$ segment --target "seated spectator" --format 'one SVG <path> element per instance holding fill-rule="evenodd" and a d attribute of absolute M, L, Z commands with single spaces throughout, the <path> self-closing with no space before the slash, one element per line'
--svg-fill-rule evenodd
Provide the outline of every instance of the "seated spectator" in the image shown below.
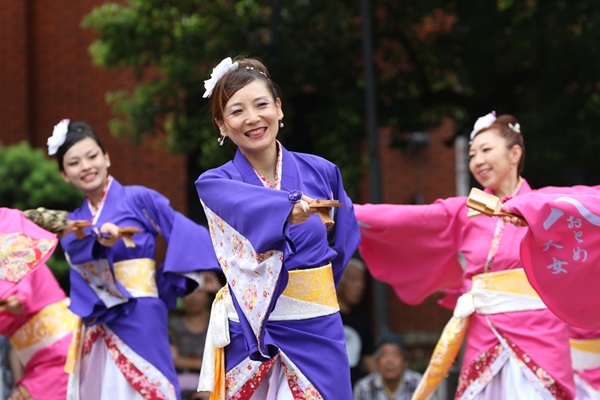
<path fill-rule="evenodd" d="M 366 285 L 366 269 L 364 264 L 359 258 L 351 258 L 348 263 L 339 284 L 337 288 L 337 296 L 346 339 L 346 349 L 351 370 L 351 382 L 353 386 L 357 380 L 375 371 L 375 361 L 373 356 L 374 350 L 374 340 L 371 332 L 369 319 L 367 315 L 361 307 L 361 303 Z"/>
<path fill-rule="evenodd" d="M 211 272 L 203 272 L 204 285 L 183 298 L 183 314 L 171 318 L 169 322 L 170 340 L 174 363 L 177 372 L 182 393 L 182 400 L 204 400 L 209 398 L 209 393 L 203 392 L 196 392 L 205 344 L 210 313 L 210 306 L 215 293 L 221 286 L 216 274 Z"/>
<path fill-rule="evenodd" d="M 401 336 L 393 333 L 386 333 L 381 338 L 378 343 L 375 355 L 376 366 L 377 371 L 359 380 L 354 387 L 354 400 L 410 400 L 422 377 L 422 375 L 412 370 L 408 369 L 408 351 Z"/>

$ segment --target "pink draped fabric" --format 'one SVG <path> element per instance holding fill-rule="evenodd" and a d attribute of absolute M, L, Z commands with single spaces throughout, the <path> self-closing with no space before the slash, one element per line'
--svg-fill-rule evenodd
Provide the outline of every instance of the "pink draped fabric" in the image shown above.
<path fill-rule="evenodd" d="M 484 268 L 499 218 L 483 216 L 467 218 L 466 197 L 456 197 L 437 201 L 428 205 L 400 205 L 396 204 L 374 205 L 355 205 L 355 212 L 361 228 L 362 240 L 359 248 L 368 268 L 375 278 L 391 285 L 400 299 L 409 304 L 416 304 L 437 291 L 458 294 L 464 290 L 463 285 L 474 276 L 485 272 Z M 470 317 L 463 366 L 463 376 L 469 375 L 469 371 L 479 370 L 479 364 L 500 341 L 489 327 L 488 320 L 506 338 L 524 352 L 523 356 L 530 360 L 555 381 L 568 399 L 575 394 L 572 367 L 563 361 L 570 359 L 567 325 L 546 308 L 541 310 L 484 315 L 474 314 Z M 519 255 L 519 247 L 526 230 L 506 223 L 495 256 L 490 265 L 488 272 L 495 272 L 523 267 Z M 517 198 L 532 191 L 528 183 L 524 182 Z M 447 299 L 450 306 L 453 302 L 451 296 Z"/>
<path fill-rule="evenodd" d="M 600 194 L 571 192 L 573 194 L 553 193 L 545 193 L 541 191 L 514 198 L 505 203 L 505 209 L 523 216 L 529 224 L 529 229 L 521 228 L 526 232 L 520 246 L 521 255 L 529 281 L 550 309 L 565 321 L 574 326 L 592 329 L 600 329 L 600 314 L 598 310 L 600 303 L 599 277 L 600 271 Z"/>
<path fill-rule="evenodd" d="M 359 222 L 362 237 L 360 247 L 361 256 L 368 261 L 368 268 L 374 277 L 391 285 L 400 299 L 409 304 L 418 304 L 431 294 L 444 289 L 461 289 L 463 285 L 463 271 L 455 252 L 447 251 L 455 246 L 456 227 L 466 220 L 466 208 L 463 219 L 457 211 L 465 204 L 466 198 L 453 198 L 430 205 L 404 206 L 392 204 L 371 205 L 373 204 L 355 205 L 355 213 Z M 398 273 L 389 273 L 395 269 Z"/>
<path fill-rule="evenodd" d="M 65 294 L 52 274 L 50 270 L 44 263 L 51 255 L 56 244 L 55 235 L 40 228 L 25 218 L 20 211 L 0 207 L 0 233 L 4 234 L 21 233 L 34 240 L 46 240 L 53 241 L 54 245 L 47 247 L 43 247 L 44 251 L 35 251 L 36 257 L 31 259 L 33 252 L 28 253 L 22 252 L 28 256 L 27 263 L 31 268 L 16 282 L 0 278 L 0 294 L 3 299 L 15 294 L 24 307 L 24 311 L 20 316 L 7 312 L 0 312 L 0 334 L 10 337 L 21 327 L 45 307 L 66 299 Z M 25 387 L 29 393 L 34 399 L 56 400 L 65 400 L 68 377 L 64 370 L 71 334 L 70 334 L 35 352 L 29 361 L 24 367 L 23 376 L 16 384 Z M 1 264 L 2 268 L 11 268 L 11 264 Z M 14 251 L 11 256 L 15 260 L 18 253 Z"/>

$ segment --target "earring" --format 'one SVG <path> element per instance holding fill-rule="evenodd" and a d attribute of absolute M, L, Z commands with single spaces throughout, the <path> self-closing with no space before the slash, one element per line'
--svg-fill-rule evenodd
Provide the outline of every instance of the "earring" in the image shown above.
<path fill-rule="evenodd" d="M 284 123 L 281 121 L 280 120 L 279 127 L 282 128 L 284 127 Z"/>
<path fill-rule="evenodd" d="M 224 146 L 223 145 L 225 139 L 225 136 L 221 136 L 217 139 L 220 146 Z"/>

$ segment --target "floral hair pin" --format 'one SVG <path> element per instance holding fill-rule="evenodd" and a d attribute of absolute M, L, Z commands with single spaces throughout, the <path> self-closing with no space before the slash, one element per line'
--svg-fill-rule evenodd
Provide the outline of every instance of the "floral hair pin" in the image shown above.
<path fill-rule="evenodd" d="M 53 132 L 52 136 L 48 138 L 47 142 L 48 150 L 48 155 L 52 155 L 56 154 L 61 145 L 65 142 L 68 131 L 70 120 L 68 119 L 62 119 L 59 123 L 54 126 Z"/>
<path fill-rule="evenodd" d="M 476 134 L 483 129 L 487 128 L 493 124 L 495 122 L 496 118 L 496 113 L 497 112 L 493 111 L 479 118 L 478 118 L 474 125 L 473 129 L 470 135 L 470 141 L 472 142 Z"/>
<path fill-rule="evenodd" d="M 238 62 L 232 62 L 231 57 L 227 57 L 220 62 L 213 70 L 211 74 L 211 78 L 209 80 L 205 80 L 204 86 L 206 90 L 202 98 L 206 98 L 210 97 L 216 84 L 225 74 L 231 70 L 236 70 L 238 67 Z"/>
<path fill-rule="evenodd" d="M 521 134 L 520 125 L 521 124 L 517 123 L 513 125 L 512 123 L 508 123 L 508 127 L 514 132 L 517 133 Z"/>

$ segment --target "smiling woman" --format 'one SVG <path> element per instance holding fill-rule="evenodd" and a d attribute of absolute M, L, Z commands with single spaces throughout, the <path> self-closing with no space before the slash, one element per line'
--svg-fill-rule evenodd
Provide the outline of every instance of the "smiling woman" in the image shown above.
<path fill-rule="evenodd" d="M 231 162 L 202 174 L 195 184 L 209 222 L 213 244 L 228 285 L 218 293 L 213 306 L 198 390 L 213 392 L 214 398 L 257 399 L 352 399 L 349 368 L 344 335 L 335 290 L 346 264 L 358 245 L 359 234 L 351 200 L 346 195 L 338 167 L 317 156 L 287 151 L 276 139 L 284 115 L 277 89 L 264 65 L 256 59 L 239 59 L 234 62 L 229 57 L 216 67 L 206 85 L 213 119 L 223 139 L 227 137 L 237 146 L 237 153 Z M 317 217 L 314 206 L 325 200 L 337 200 L 344 206 L 335 208 L 333 231 Z"/>
<path fill-rule="evenodd" d="M 519 254 L 519 246 L 526 231 L 505 223 L 501 217 L 480 216 L 469 219 L 465 196 L 438 200 L 429 205 L 368 204 L 354 206 L 363 236 L 360 249 L 363 259 L 375 278 L 391 284 L 400 298 L 410 304 L 419 303 L 434 292 L 455 290 L 464 294 L 457 299 L 453 317 L 444 330 L 426 373 L 413 399 L 427 399 L 446 374 L 459 350 L 465 333 L 467 338 L 456 399 L 572 399 L 576 395 L 571 364 L 565 362 L 570 356 L 567 325 L 550 312 L 527 280 Z M 473 175 L 489 195 L 519 197 L 533 191 L 521 176 L 524 158 L 524 145 L 519 123 L 514 116 L 491 113 L 478 119 L 471 134 L 469 167 Z"/>
<path fill-rule="evenodd" d="M 74 335 L 66 368 L 71 374 L 67 399 L 181 399 L 168 336 L 168 309 L 175 306 L 177 297 L 182 297 L 204 281 L 199 271 L 219 268 L 207 229 L 193 222 L 173 209 L 166 198 L 154 190 L 141 186 L 123 186 L 109 174 L 110 157 L 99 136 L 87 123 L 62 120 L 56 127 L 48 143 L 50 156 L 55 154 L 62 178 L 83 192 L 86 198 L 81 207 L 67 214 L 61 213 L 67 221 L 62 221 L 61 243 L 70 264 L 70 308 L 79 318 L 79 326 Z M 162 236 L 167 244 L 164 265 L 157 265 L 154 258 L 157 236 Z"/>

